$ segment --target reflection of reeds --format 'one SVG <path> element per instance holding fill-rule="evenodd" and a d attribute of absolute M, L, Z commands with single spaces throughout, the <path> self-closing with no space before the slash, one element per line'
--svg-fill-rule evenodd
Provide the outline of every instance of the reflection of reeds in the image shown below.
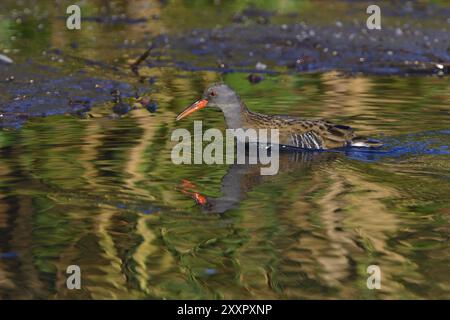
<path fill-rule="evenodd" d="M 339 176 L 349 187 L 349 191 L 341 195 L 345 205 L 345 217 L 343 221 L 343 227 L 351 232 L 351 236 L 365 249 L 366 257 L 356 262 L 361 266 L 362 278 L 367 278 L 366 270 L 366 266 L 372 264 L 379 265 L 382 271 L 383 283 L 382 289 L 378 294 L 385 297 L 396 297 L 398 298 L 406 296 L 405 288 L 397 280 L 403 276 L 405 269 L 409 269 L 407 273 L 415 279 L 418 275 L 415 270 L 416 266 L 402 255 L 392 250 L 388 242 L 391 236 L 399 232 L 400 226 L 400 220 L 387 206 L 387 201 L 400 197 L 399 192 L 393 188 L 370 181 L 362 175 L 343 168 L 338 171 Z"/>
<path fill-rule="evenodd" d="M 89 289 L 93 298 L 122 298 L 127 297 L 127 280 L 123 271 L 124 267 L 123 262 L 123 258 L 119 255 L 115 245 L 114 237 L 110 233 L 109 229 L 112 225 L 112 219 L 116 212 L 110 208 L 101 208 L 99 214 L 94 221 L 97 225 L 95 232 L 99 239 L 99 246 L 102 248 L 103 252 L 102 256 L 108 261 L 107 265 L 100 266 L 96 267 L 104 273 L 100 277 L 105 280 L 101 281 L 111 284 L 115 290 L 106 290 L 98 285 L 95 280 L 98 276 L 90 276 L 94 283 Z"/>
<path fill-rule="evenodd" d="M 320 108 L 321 109 L 320 116 L 325 119 L 334 119 L 344 114 L 347 118 L 358 116 L 362 114 L 366 117 L 375 117 L 378 113 L 368 101 L 368 93 L 370 93 L 372 84 L 369 78 L 360 77 L 356 78 L 349 77 L 345 77 L 341 74 L 332 72 L 322 74 L 322 82 L 324 87 L 323 104 Z M 372 132 L 376 129 L 375 124 L 365 123 L 358 125 L 358 130 L 364 130 L 368 132 Z"/>
<path fill-rule="evenodd" d="M 173 263 L 161 263 L 158 270 L 149 270 L 147 264 L 148 259 L 157 251 L 158 259 L 170 261 L 170 253 L 152 244 L 156 237 L 153 230 L 147 227 L 148 216 L 138 216 L 135 232 L 142 241 L 133 252 L 133 258 L 137 264 L 136 273 L 125 274 L 127 266 L 123 264 L 132 261 L 124 261 L 124 257 L 120 255 L 116 247 L 114 236 L 110 232 L 115 214 L 114 208 L 101 205 L 96 216 L 92 217 L 94 229 L 88 231 L 93 232 L 98 240 L 99 247 L 102 251 L 101 255 L 103 259 L 99 260 L 97 267 L 89 264 L 84 265 L 83 260 L 73 254 L 74 247 L 70 245 L 61 255 L 59 266 L 57 287 L 60 293 L 59 297 L 66 297 L 65 280 L 66 276 L 65 271 L 66 267 L 76 261 L 81 264 L 84 282 L 83 290 L 94 298 L 110 298 L 125 297 L 130 282 L 136 277 L 141 291 L 149 294 L 152 290 L 149 280 L 152 274 L 165 273 L 163 268 L 172 267 Z M 125 160 L 121 165 L 125 177 L 123 184 L 128 193 L 132 193 L 134 197 L 155 198 L 143 186 L 149 171 L 157 176 L 158 172 L 153 172 L 161 157 L 165 157 L 168 151 L 163 146 L 158 146 L 160 152 L 151 155 L 154 161 L 149 167 L 146 150 L 155 142 L 155 133 L 159 127 L 151 123 L 147 111 L 142 109 L 133 111 L 133 117 L 143 131 L 140 137 L 130 142 L 129 147 L 122 150 Z M 106 191 L 99 170 L 98 163 L 104 139 L 109 136 L 97 121 L 88 121 L 82 135 L 81 153 L 77 156 L 77 160 L 84 169 L 81 177 L 87 185 L 86 189 L 95 190 L 101 192 Z M 115 290 L 106 290 L 102 284 L 112 285 Z M 89 235 L 84 233 L 75 243 Z M 101 277 L 95 274 L 100 271 L 105 275 Z M 76 294 L 67 296 L 76 297 Z M 55 200 L 59 197 L 56 193 Z M 164 192 L 158 195 L 163 196 Z M 160 139 L 156 139 L 159 144 Z M 172 113 L 169 117 L 173 117 Z"/>
<path fill-rule="evenodd" d="M 138 281 L 140 290 L 148 295 L 151 293 L 151 286 L 152 284 L 150 280 L 152 271 L 147 268 L 147 259 L 152 256 L 153 253 L 159 249 L 152 243 L 156 237 L 153 231 L 147 225 L 149 218 L 148 216 L 141 216 L 137 222 L 136 231 L 142 238 L 141 242 L 135 250 L 133 254 L 133 258 L 137 265 L 135 269 L 136 273 L 133 277 L 136 277 Z"/>
<path fill-rule="evenodd" d="M 85 237 L 92 230 L 88 229 L 83 233 L 79 234 L 72 242 L 68 244 L 61 253 L 57 264 L 56 281 L 56 294 L 55 298 L 59 299 L 74 298 L 83 298 L 91 297 L 90 289 L 85 287 L 85 277 L 88 273 L 79 255 L 77 245 L 81 238 Z M 83 171 L 81 176 L 87 185 L 94 189 L 98 187 L 96 183 L 97 172 L 93 163 L 93 161 L 96 157 L 97 153 L 96 149 L 101 143 L 102 136 L 99 132 L 101 127 L 95 122 L 87 122 L 80 136 L 81 139 L 80 152 L 78 156 L 78 160 L 83 168 Z M 66 284 L 67 276 L 66 272 L 68 265 L 76 264 L 80 266 L 82 273 L 82 280 L 83 294 L 80 294 L 77 290 L 73 291 L 68 290 Z M 53 195 L 58 202 L 58 195 L 57 193 Z M 73 214 L 75 219 L 75 214 Z"/>
<path fill-rule="evenodd" d="M 13 279 L 17 276 L 16 270 L 10 270 L 10 265 L 7 260 L 0 259 L 0 299 L 4 299 L 8 298 L 10 293 L 16 292 L 18 288 Z M 14 210 L 6 200 L 5 187 L 2 182 L 2 191 L 0 194 L 0 229 L 5 230 L 11 229 L 9 221 L 8 222 L 10 213 Z M 7 177 L 11 172 L 10 168 L 3 160 L 0 164 L 0 177 Z M 2 243 L 1 250 L 0 252 L 7 250 L 9 243 Z M 7 234 L 3 233 L 3 237 Z"/>
<path fill-rule="evenodd" d="M 8 226 L 8 216 L 7 214 L 9 210 L 9 204 L 5 201 L 6 195 L 4 192 L 0 192 L 0 229 L 6 229 Z M 8 166 L 5 162 L 1 161 L 0 164 L 0 177 L 7 177 L 11 172 Z M 2 191 L 7 187 L 3 185 L 6 182 L 2 182 Z"/>
<path fill-rule="evenodd" d="M 4 262 L 0 258 L 0 287 L 7 288 L 6 292 L 10 292 L 9 298 L 30 299 L 34 297 L 46 297 L 49 293 L 49 289 L 42 281 L 39 276 L 39 272 L 34 259 L 33 252 L 34 243 L 33 238 L 35 211 L 33 207 L 33 200 L 32 196 L 25 194 L 22 195 L 18 194 L 8 196 L 14 198 L 14 204 L 10 205 L 4 202 L 4 198 L 0 200 L 1 208 L 0 217 L 13 217 L 13 224 L 3 224 L 6 231 L 10 230 L 10 238 L 3 248 L 8 248 L 9 252 L 17 257 L 9 261 Z M 3 162 L 0 166 L 0 175 L 7 176 L 15 178 L 18 173 L 22 171 L 20 160 L 11 163 Z M 17 146 L 13 152 L 22 153 L 21 147 Z M 39 187 L 38 182 L 33 187 Z M 8 193 L 13 190 L 4 190 Z M 0 218 L 0 221 L 5 220 Z"/>
<path fill-rule="evenodd" d="M 326 179 L 314 179 L 311 190 L 300 197 L 298 201 L 294 201 L 288 213 L 289 221 L 299 229 L 304 231 L 295 243 L 286 253 L 286 266 L 280 265 L 281 271 L 286 269 L 293 273 L 297 264 L 297 274 L 303 278 L 303 282 L 307 283 L 314 279 L 318 287 L 328 288 L 331 297 L 335 296 L 338 289 L 340 298 L 362 297 L 371 295 L 364 284 L 367 278 L 366 269 L 368 265 L 375 264 L 381 266 L 383 281 L 382 290 L 377 295 L 404 297 L 404 288 L 395 280 L 403 274 L 404 267 L 410 263 L 402 256 L 392 251 L 387 244 L 390 235 L 398 231 L 398 219 L 386 208 L 385 201 L 398 196 L 396 191 L 369 181 L 361 176 L 333 165 L 331 170 L 326 170 Z M 285 293 L 292 297 L 305 297 L 302 291 L 302 281 L 298 281 L 297 286 L 290 287 Z M 309 212 L 307 215 L 293 215 L 292 212 Z M 323 296 L 323 291 L 318 293 L 318 296 Z"/>
<path fill-rule="evenodd" d="M 128 296 L 127 284 L 125 276 L 123 272 L 123 263 L 117 251 L 115 244 L 114 239 L 109 230 L 113 224 L 112 220 L 116 212 L 112 207 L 100 205 L 98 210 L 90 210 L 90 214 L 96 214 L 90 218 L 92 225 L 92 229 L 86 230 L 70 243 L 61 254 L 58 264 L 57 280 L 58 298 L 78 298 L 87 296 L 93 298 L 123 298 Z M 84 170 L 81 177 L 85 182 L 89 190 L 96 190 L 100 191 L 104 189 L 101 183 L 101 178 L 96 164 L 100 155 L 100 151 L 103 146 L 103 140 L 106 136 L 101 125 L 95 121 L 87 121 L 81 137 L 80 154 L 76 157 Z M 75 291 L 72 292 L 66 289 L 66 282 L 67 276 L 66 271 L 67 265 L 76 264 L 80 266 L 82 274 L 82 293 Z M 101 251 L 96 253 L 104 259 L 96 259 L 96 265 L 89 261 L 94 250 L 91 246 L 89 255 L 83 256 L 79 256 L 79 248 L 77 248 L 81 242 L 92 237 L 91 232 L 97 240 L 98 238 L 98 246 Z M 110 285 L 112 288 L 105 290 Z M 56 200 L 59 196 L 56 193 Z"/>
<path fill-rule="evenodd" d="M 142 130 L 142 134 L 139 140 L 129 153 L 128 160 L 125 164 L 125 171 L 129 174 L 129 178 L 125 182 L 128 188 L 141 195 L 149 197 L 148 191 L 139 187 L 139 183 L 145 179 L 142 170 L 143 162 L 146 162 L 145 152 L 149 145 L 153 141 L 155 132 L 157 127 L 148 123 L 149 119 L 147 111 L 142 109 L 135 112 L 136 120 Z M 135 231 L 141 238 L 141 242 L 135 250 L 132 256 L 137 265 L 135 269 L 136 274 L 131 275 L 137 278 L 140 290 L 148 295 L 152 292 L 150 279 L 152 271 L 147 268 L 147 259 L 159 248 L 152 243 L 156 237 L 154 230 L 150 229 L 147 224 L 149 217 L 143 215 L 138 217 Z"/>
<path fill-rule="evenodd" d="M 157 128 L 154 124 L 149 124 L 148 110 L 140 109 L 134 111 L 135 120 L 142 130 L 142 134 L 138 140 L 133 142 L 134 144 L 127 154 L 127 159 L 124 165 L 124 171 L 129 174 L 127 178 L 124 182 L 127 188 L 131 190 L 134 194 L 148 197 L 149 195 L 147 190 L 139 188 L 139 183 L 145 179 L 142 170 L 143 163 L 146 161 L 145 156 L 145 151 L 152 142 Z"/>
<path fill-rule="evenodd" d="M 283 172 L 266 185 L 282 195 L 282 200 L 275 196 L 272 200 L 274 207 L 279 207 L 279 212 L 266 207 L 258 208 L 258 193 L 244 201 L 234 215 L 236 219 L 233 228 L 246 239 L 230 258 L 239 277 L 239 285 L 246 289 L 246 294 L 250 297 L 263 297 L 267 298 L 283 296 L 288 298 L 331 297 L 338 295 L 343 298 L 370 296 L 373 292 L 368 291 L 365 285 L 367 277 L 366 270 L 367 266 L 374 264 L 381 266 L 383 281 L 382 291 L 376 293 L 380 296 L 401 297 L 406 295 L 405 288 L 397 282 L 406 266 L 409 270 L 409 274 L 415 274 L 414 268 L 410 269 L 410 262 L 401 255 L 393 251 L 388 244 L 390 236 L 398 232 L 398 219 L 386 206 L 386 201 L 400 196 L 396 190 L 370 181 L 361 174 L 342 168 L 338 163 L 312 169 L 304 176 L 299 175 L 301 165 L 297 169 L 287 183 L 283 177 Z M 262 181 L 245 176 L 245 181 L 252 181 L 257 183 L 246 185 L 242 193 L 257 187 Z M 234 297 L 235 292 L 222 288 L 220 293 L 227 297 Z"/>

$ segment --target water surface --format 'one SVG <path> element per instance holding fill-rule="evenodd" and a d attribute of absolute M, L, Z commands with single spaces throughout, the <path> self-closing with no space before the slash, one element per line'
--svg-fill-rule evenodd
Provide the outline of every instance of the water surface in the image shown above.
<path fill-rule="evenodd" d="M 361 30 L 366 17 L 364 3 L 351 8 L 348 2 L 331 2 L 325 8 L 322 1 L 264 1 L 260 12 L 245 11 L 250 1 L 228 1 L 219 9 L 209 2 L 160 1 L 149 6 L 147 1 L 109 1 L 109 8 L 96 1 L 83 2 L 85 20 L 82 31 L 67 34 L 61 14 L 66 2 L 40 1 L 31 14 L 24 9 L 31 1 L 5 1 L 4 11 L 0 12 L 0 50 L 16 62 L 4 67 L 0 87 L 0 109 L 3 114 L 0 135 L 0 298 L 89 299 L 121 298 L 156 299 L 423 299 L 450 298 L 450 157 L 450 78 L 438 72 L 431 62 L 448 59 L 448 8 L 420 2 L 415 9 L 384 10 L 385 33 L 373 40 Z M 354 127 L 361 134 L 382 140 L 386 145 L 377 151 L 345 150 L 337 152 L 281 154 L 279 174 L 261 178 L 258 166 L 216 165 L 174 165 L 171 160 L 171 132 L 178 127 L 193 131 L 193 120 L 205 119 L 204 128 L 226 129 L 220 112 L 205 109 L 178 123 L 174 117 L 197 98 L 210 83 L 221 80 L 233 87 L 253 111 L 324 119 Z M 121 117 L 112 117 L 111 89 L 119 89 L 130 104 L 134 95 L 148 96 L 159 104 L 155 113 L 139 108 Z M 161 45 L 140 68 L 141 82 L 128 67 L 157 38 Z M 82 274 L 81 290 L 69 291 L 66 286 L 66 266 L 79 264 Z M 88 116 L 69 115 L 68 99 L 86 99 L 93 106 Z M 368 265 L 379 265 L 382 273 L 381 290 L 369 290 L 366 285 Z M 363 52 L 369 64 L 367 75 L 329 71 L 342 63 L 363 71 L 365 64 L 355 64 Z M 305 46 L 311 59 L 305 66 L 289 67 Z M 251 42 L 230 36 L 237 27 L 259 36 Z M 426 62 L 428 76 L 408 75 L 409 66 L 420 68 Z M 194 191 L 206 197 L 212 205 L 205 209 L 193 200 Z M 264 78 L 260 83 L 250 84 L 246 68 Z M 299 29 L 313 40 L 295 42 L 294 31 Z M 250 16 L 243 22 L 233 22 L 235 12 Z M 256 70 L 255 63 L 260 58 L 268 69 Z M 402 76 L 379 76 L 373 74 L 398 73 Z M 381 49 L 372 53 L 365 45 Z M 402 27 L 404 38 L 395 36 Z M 330 30 L 343 27 L 335 36 Z M 13 74 L 15 81 L 2 81 Z M 377 58 L 384 61 L 378 70 Z"/>
<path fill-rule="evenodd" d="M 100 112 L 96 117 L 85 119 L 74 116 L 57 116 L 33 119 L 20 129 L 1 131 L 0 191 L 1 271 L 0 293 L 3 298 L 344 298 L 449 298 L 449 169 L 449 81 L 435 78 L 349 77 L 326 74 L 270 77 L 258 85 L 249 85 L 244 74 L 227 75 L 223 80 L 236 88 L 251 109 L 257 111 L 311 117 L 323 117 L 354 126 L 361 133 L 382 139 L 387 144 L 382 150 L 366 153 L 352 151 L 322 154 L 282 155 L 279 175 L 261 178 L 257 169 L 230 165 L 174 165 L 170 159 L 172 129 L 183 127 L 192 129 L 194 119 L 206 118 L 207 126 L 225 128 L 220 112 L 206 110 L 176 124 L 175 115 L 198 97 L 204 87 L 219 76 L 212 73 L 185 74 L 171 83 L 175 70 L 161 73 L 160 110 L 153 114 L 141 108 L 118 120 Z M 230 187 L 223 187 L 228 176 L 242 196 L 221 214 L 206 212 L 178 187 L 184 179 L 196 184 L 195 191 L 220 201 Z M 82 267 L 82 292 L 69 292 L 65 286 L 65 269 L 70 263 Z M 366 288 L 366 267 L 372 264 L 380 265 L 382 272 L 382 289 L 374 292 Z"/>

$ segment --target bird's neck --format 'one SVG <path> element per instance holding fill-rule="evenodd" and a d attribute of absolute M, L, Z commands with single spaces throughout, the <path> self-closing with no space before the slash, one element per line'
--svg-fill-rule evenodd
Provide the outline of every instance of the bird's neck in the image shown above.
<path fill-rule="evenodd" d="M 238 99 L 235 102 L 223 108 L 222 109 L 225 119 L 228 128 L 233 129 L 244 128 L 246 122 L 247 116 L 250 112 L 244 103 Z"/>

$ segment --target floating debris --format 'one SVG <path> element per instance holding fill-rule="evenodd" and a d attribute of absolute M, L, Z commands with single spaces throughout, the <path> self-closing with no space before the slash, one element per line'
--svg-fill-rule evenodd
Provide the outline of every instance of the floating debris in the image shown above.
<path fill-rule="evenodd" d="M 156 101 L 151 100 L 147 105 L 146 108 L 150 113 L 155 113 L 157 111 L 158 105 Z"/>
<path fill-rule="evenodd" d="M 218 68 L 223 69 L 227 69 L 228 67 L 228 65 L 222 61 L 220 60 L 218 60 L 217 63 Z"/>
<path fill-rule="evenodd" d="M 91 99 L 87 98 L 71 99 L 70 97 L 69 101 L 69 105 L 74 109 L 73 113 L 80 116 L 83 116 L 92 109 L 91 108 L 92 103 Z"/>
<path fill-rule="evenodd" d="M 250 74 L 247 78 L 250 83 L 255 84 L 259 83 L 260 82 L 264 79 L 261 75 L 257 74 Z"/>
<path fill-rule="evenodd" d="M 214 268 L 206 268 L 204 271 L 206 275 L 213 275 L 217 274 L 217 270 Z"/>
<path fill-rule="evenodd" d="M 267 69 L 267 65 L 260 62 L 257 62 L 255 66 L 255 69 L 258 70 L 265 70 Z"/>
<path fill-rule="evenodd" d="M 112 96 L 113 97 L 112 102 L 117 103 L 121 102 L 120 101 L 121 94 L 119 90 L 117 89 L 112 89 L 110 93 Z"/>
<path fill-rule="evenodd" d="M 269 24 L 270 20 L 266 17 L 262 16 L 258 16 L 256 19 L 256 23 L 261 24 Z"/>
<path fill-rule="evenodd" d="M 121 101 L 119 102 L 113 106 L 113 112 L 118 115 L 124 115 L 131 111 L 131 106 Z"/>
<path fill-rule="evenodd" d="M 120 116 L 126 114 L 132 110 L 132 108 L 129 104 L 125 103 L 122 101 L 121 92 L 117 89 L 113 89 L 110 93 L 113 97 L 113 99 L 114 105 L 112 109 L 114 113 L 115 114 Z"/>
<path fill-rule="evenodd" d="M 239 13 L 237 13 L 232 16 L 231 21 L 235 23 L 242 23 L 249 19 L 246 16 Z"/>

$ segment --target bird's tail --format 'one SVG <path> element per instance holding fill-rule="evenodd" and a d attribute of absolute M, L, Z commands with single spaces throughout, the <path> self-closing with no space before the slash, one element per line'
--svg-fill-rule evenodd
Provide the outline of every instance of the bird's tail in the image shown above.
<path fill-rule="evenodd" d="M 354 147 L 369 148 L 378 148 L 384 145 L 383 144 L 381 141 L 370 138 L 360 137 L 356 137 L 354 138 L 353 138 L 350 144 L 350 146 Z"/>

